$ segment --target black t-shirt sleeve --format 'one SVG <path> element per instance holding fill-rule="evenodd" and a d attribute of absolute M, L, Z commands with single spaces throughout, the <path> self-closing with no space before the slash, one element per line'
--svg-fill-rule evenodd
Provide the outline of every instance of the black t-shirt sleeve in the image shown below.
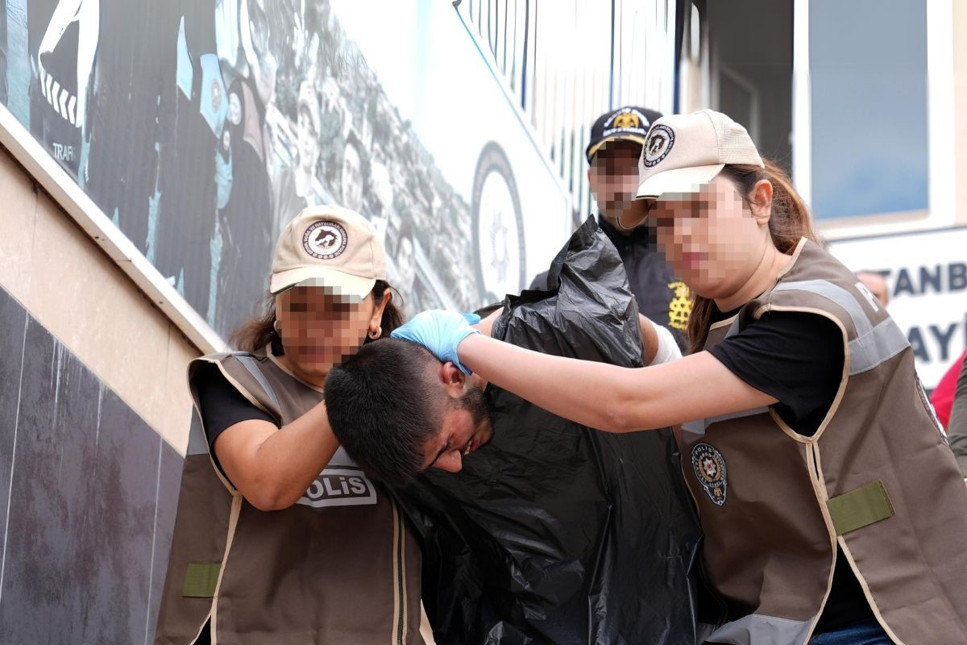
<path fill-rule="evenodd" d="M 201 415 L 209 446 L 213 446 L 216 438 L 227 428 L 239 422 L 252 419 L 264 420 L 279 426 L 273 417 L 251 403 L 227 381 L 219 368 L 213 364 L 206 364 L 199 367 L 193 378 L 198 397 Z"/>
<path fill-rule="evenodd" d="M 833 402 L 842 377 L 844 358 L 842 333 L 837 325 L 829 319 L 818 314 L 794 312 L 770 312 L 751 322 L 740 332 L 709 349 L 710 353 L 738 377 L 753 387 L 778 399 L 775 409 L 782 419 L 801 435 L 813 435 Z"/>

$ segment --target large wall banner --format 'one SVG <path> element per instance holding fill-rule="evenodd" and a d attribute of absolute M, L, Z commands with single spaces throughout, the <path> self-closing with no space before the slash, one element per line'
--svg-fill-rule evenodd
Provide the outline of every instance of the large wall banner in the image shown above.
<path fill-rule="evenodd" d="M 567 236 L 571 222 L 569 196 L 533 139 L 531 129 L 458 9 L 448 2 L 360 2 L 353 0 L 0 0 L 0 101 L 215 331 L 225 336 L 265 300 L 273 243 L 280 229 L 307 204 L 338 203 L 363 212 L 381 235 L 391 259 L 391 279 L 410 313 L 429 307 L 471 308 L 520 289 L 545 267 Z"/>

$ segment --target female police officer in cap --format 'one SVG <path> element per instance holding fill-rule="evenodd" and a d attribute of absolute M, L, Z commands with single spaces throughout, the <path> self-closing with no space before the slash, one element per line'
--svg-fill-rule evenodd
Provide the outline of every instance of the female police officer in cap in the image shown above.
<path fill-rule="evenodd" d="M 916 377 L 912 352 L 902 332 L 855 276 L 817 245 L 805 207 L 782 172 L 761 160 L 746 130 L 721 113 L 704 111 L 661 118 L 651 128 L 641 156 L 637 214 L 627 227 L 652 217 L 667 258 L 696 296 L 689 324 L 691 355 L 671 363 L 634 370 L 534 353 L 474 333 L 461 316 L 448 312 L 425 312 L 393 334 L 425 345 L 441 358 L 476 371 L 485 379 L 559 415 L 605 431 L 626 432 L 682 424 L 683 473 L 698 507 L 705 535 L 704 569 L 722 601 L 720 622 L 709 627 L 709 643 L 967 643 L 967 539 L 967 491 Z"/>
<path fill-rule="evenodd" d="M 157 643 L 221 642 L 242 643 L 421 643 L 420 549 L 392 499 L 345 455 L 329 427 L 322 391 L 327 371 L 369 341 L 387 334 L 401 322 L 386 280 L 386 257 L 369 224 L 355 212 L 332 206 L 307 208 L 288 224 L 277 243 L 270 280 L 271 306 L 266 314 L 235 334 L 242 352 L 204 356 L 189 365 L 189 382 L 205 435 L 192 435 L 186 460 L 169 568 L 159 619 Z"/>

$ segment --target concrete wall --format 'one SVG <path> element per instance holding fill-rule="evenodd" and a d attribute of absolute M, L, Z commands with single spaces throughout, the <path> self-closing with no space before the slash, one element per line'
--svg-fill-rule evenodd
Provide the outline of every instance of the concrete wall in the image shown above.
<path fill-rule="evenodd" d="M 169 548 L 191 411 L 184 373 L 188 361 L 199 352 L 45 193 L 39 189 L 6 150 L 0 149 L 0 272 L 0 408 L 0 643 L 139 643 L 152 641 Z"/>

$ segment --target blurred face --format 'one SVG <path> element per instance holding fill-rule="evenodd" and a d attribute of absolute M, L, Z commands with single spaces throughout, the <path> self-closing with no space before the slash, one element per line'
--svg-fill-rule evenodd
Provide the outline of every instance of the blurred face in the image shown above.
<path fill-rule="evenodd" d="M 628 141 L 615 141 L 605 144 L 592 159 L 588 175 L 590 186 L 601 214 L 608 222 L 620 230 L 633 227 L 628 223 L 630 218 L 625 216 L 625 211 L 632 207 L 638 186 L 638 162 L 642 145 Z M 620 225 L 618 221 L 619 215 L 621 219 Z"/>
<path fill-rule="evenodd" d="M 655 223 L 659 242 L 668 260 L 676 272 L 694 292 L 706 298 L 721 299 L 733 294 L 748 281 L 762 259 L 766 243 L 771 243 L 767 227 L 768 206 L 765 213 L 753 213 L 752 208 L 743 198 L 732 181 L 719 175 L 697 192 L 685 194 L 665 194 L 650 207 L 649 216 Z M 769 195 L 771 201 L 771 184 Z"/>
<path fill-rule="evenodd" d="M 278 324 L 285 354 L 281 358 L 296 375 L 311 384 L 321 384 L 333 365 L 340 363 L 353 354 L 362 346 L 368 332 L 378 328 L 383 310 L 391 295 L 388 291 L 377 305 L 371 292 L 362 302 L 349 302 L 335 297 L 321 287 L 301 287 L 297 286 L 278 294 L 275 299 Z"/>
<path fill-rule="evenodd" d="M 409 292 L 412 288 L 415 278 L 416 267 L 415 264 L 415 252 L 413 238 L 406 237 L 402 237 L 399 242 L 397 255 L 396 259 L 399 275 L 401 293 Z"/>
<path fill-rule="evenodd" d="M 247 4 L 248 22 L 248 37 L 252 47 L 246 53 L 258 93 L 264 104 L 270 103 L 274 95 L 278 63 L 270 49 L 270 24 L 264 0 L 250 0 Z"/>
<path fill-rule="evenodd" d="M 856 275 L 867 288 L 873 297 L 885 308 L 889 300 L 888 287 L 885 279 L 881 274 L 869 272 L 861 272 Z"/>
<path fill-rule="evenodd" d="M 485 396 L 478 377 L 472 376 L 460 378 L 457 384 L 445 384 L 448 396 L 447 404 L 444 412 L 440 431 L 427 442 L 424 449 L 424 469 L 432 467 L 451 472 L 461 471 L 463 458 L 491 440 L 493 433 Z M 446 363 L 442 369 L 451 368 L 463 376 L 452 364 Z"/>
<path fill-rule="evenodd" d="M 344 152 L 342 175 L 342 191 L 344 206 L 361 213 L 362 197 L 362 187 L 361 160 L 358 151 L 354 145 L 347 145 Z"/>
<path fill-rule="evenodd" d="M 318 138 L 313 126 L 313 121 L 309 113 L 304 109 L 299 111 L 296 133 L 300 166 L 304 169 L 311 172 L 314 168 L 315 163 L 318 156 Z"/>

